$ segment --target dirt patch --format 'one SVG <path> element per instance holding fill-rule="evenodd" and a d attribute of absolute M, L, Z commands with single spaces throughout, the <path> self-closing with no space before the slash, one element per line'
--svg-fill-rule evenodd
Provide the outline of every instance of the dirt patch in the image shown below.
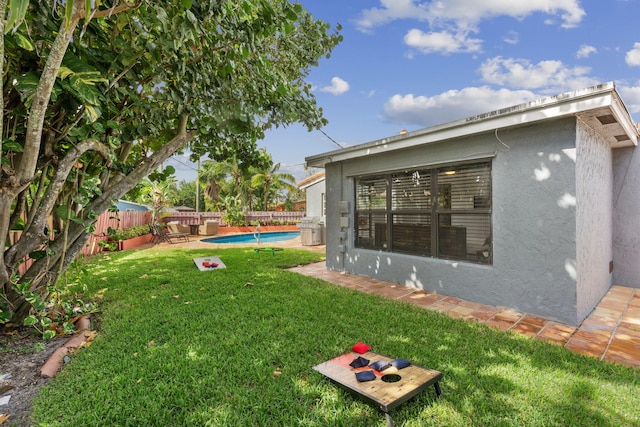
<path fill-rule="evenodd" d="M 5 328 L 0 325 L 0 403 L 10 396 L 8 404 L 0 405 L 0 414 L 7 414 L 11 416 L 2 424 L 13 427 L 27 427 L 31 425 L 30 418 L 32 400 L 40 388 L 47 383 L 49 379 L 40 376 L 40 370 L 51 354 L 68 340 L 68 336 L 60 336 L 44 342 L 41 337 L 35 335 L 31 329 L 19 328 Z"/>

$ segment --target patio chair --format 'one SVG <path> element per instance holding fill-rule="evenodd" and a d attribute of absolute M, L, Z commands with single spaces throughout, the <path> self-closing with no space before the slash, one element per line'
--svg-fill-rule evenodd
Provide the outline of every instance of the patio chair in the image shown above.
<path fill-rule="evenodd" d="M 218 234 L 218 227 L 219 225 L 217 221 L 211 220 L 206 220 L 203 225 L 200 226 L 198 231 L 200 235 L 205 235 L 209 236 Z"/>
<path fill-rule="evenodd" d="M 177 221 L 167 222 L 167 226 L 168 228 L 170 233 L 185 233 L 189 234 L 190 232 L 190 227 L 187 225 L 182 224 Z"/>
<path fill-rule="evenodd" d="M 161 227 L 157 224 L 150 224 L 149 228 L 152 235 L 151 243 L 158 243 L 164 241 L 166 241 L 165 238 L 164 234 L 161 229 Z"/>
<path fill-rule="evenodd" d="M 189 233 L 184 233 L 180 232 L 176 233 L 165 233 L 160 225 L 157 224 L 150 227 L 153 236 L 152 238 L 152 242 L 161 242 L 163 241 L 172 244 L 174 243 L 173 239 L 181 239 L 188 243 L 189 239 Z"/>

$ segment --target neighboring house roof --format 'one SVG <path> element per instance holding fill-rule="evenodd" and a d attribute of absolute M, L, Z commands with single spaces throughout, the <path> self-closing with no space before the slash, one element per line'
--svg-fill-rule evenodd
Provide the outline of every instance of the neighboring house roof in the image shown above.
<path fill-rule="evenodd" d="M 174 207 L 174 210 L 180 212 L 190 212 L 195 211 L 195 209 L 187 206 L 178 206 Z"/>
<path fill-rule="evenodd" d="M 118 200 L 115 204 L 117 209 L 120 211 L 146 211 L 150 209 L 147 206 L 137 203 L 129 201 L 123 200 Z"/>
<path fill-rule="evenodd" d="M 558 118 L 574 116 L 586 123 L 607 140 L 612 148 L 637 146 L 639 137 L 638 130 L 615 88 L 614 83 L 610 82 L 595 86 L 533 101 L 451 122 L 333 151 L 311 156 L 305 159 L 309 167 L 323 167 L 328 163 L 343 161 L 364 156 L 384 153 L 481 133 L 497 132 L 502 129 Z"/>
<path fill-rule="evenodd" d="M 297 183 L 298 189 L 303 190 L 307 188 L 324 180 L 325 180 L 325 171 L 321 171 L 302 180 Z"/>

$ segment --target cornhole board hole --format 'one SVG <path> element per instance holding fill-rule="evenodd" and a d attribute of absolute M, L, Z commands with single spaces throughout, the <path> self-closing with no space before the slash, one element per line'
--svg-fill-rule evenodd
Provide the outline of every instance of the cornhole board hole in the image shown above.
<path fill-rule="evenodd" d="M 216 270 L 226 268 L 225 264 L 221 261 L 219 257 L 215 256 L 206 257 L 194 258 L 193 260 L 195 264 L 200 271 L 205 271 Z"/>

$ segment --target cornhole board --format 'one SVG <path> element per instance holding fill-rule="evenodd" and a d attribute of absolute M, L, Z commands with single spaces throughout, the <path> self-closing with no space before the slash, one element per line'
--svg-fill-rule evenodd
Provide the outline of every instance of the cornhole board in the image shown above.
<path fill-rule="evenodd" d="M 438 383 L 442 378 L 442 373 L 437 371 L 412 364 L 402 369 L 394 371 L 397 377 L 390 382 L 386 382 L 384 371 L 380 372 L 373 370 L 376 379 L 372 381 L 359 382 L 354 373 L 372 369 L 368 367 L 354 369 L 349 364 L 360 355 L 371 362 L 381 361 L 386 362 L 392 362 L 392 358 L 369 351 L 362 354 L 352 352 L 342 355 L 313 367 L 313 369 L 328 378 L 333 382 L 375 404 L 385 415 L 388 427 L 393 427 L 393 421 L 391 415 L 391 410 L 415 396 L 429 386 L 434 385 L 436 396 L 441 396 L 441 390 Z"/>
<path fill-rule="evenodd" d="M 193 260 L 195 264 L 200 271 L 208 271 L 221 269 L 227 266 L 221 261 L 219 257 L 215 256 L 210 256 L 206 257 L 194 258 Z M 205 267 L 203 264 L 205 263 L 214 263 L 219 265 L 216 267 Z"/>

